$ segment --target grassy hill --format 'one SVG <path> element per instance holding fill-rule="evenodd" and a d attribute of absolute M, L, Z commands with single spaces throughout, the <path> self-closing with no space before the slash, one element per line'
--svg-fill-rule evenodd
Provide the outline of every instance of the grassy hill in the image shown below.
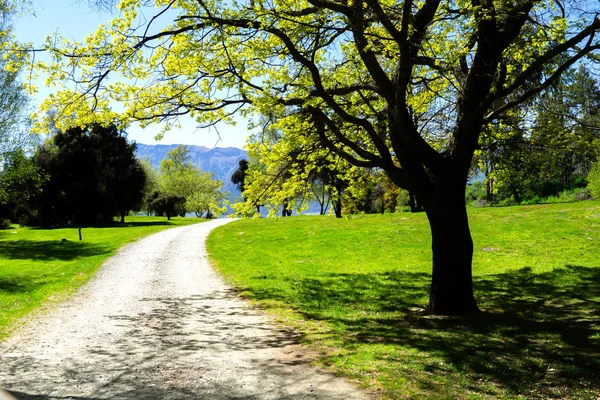
<path fill-rule="evenodd" d="M 383 398 L 561 398 L 596 399 L 600 389 L 600 201 L 578 203 L 475 209 L 469 211 L 475 248 L 474 261 L 475 294 L 483 313 L 468 317 L 431 317 L 423 314 L 430 277 L 430 234 L 425 215 L 400 213 L 339 219 L 313 216 L 279 219 L 243 220 L 217 229 L 209 238 L 209 250 L 220 271 L 248 297 L 269 310 L 283 323 L 301 332 L 303 342 L 320 352 L 317 362 L 354 379 L 375 391 Z"/>

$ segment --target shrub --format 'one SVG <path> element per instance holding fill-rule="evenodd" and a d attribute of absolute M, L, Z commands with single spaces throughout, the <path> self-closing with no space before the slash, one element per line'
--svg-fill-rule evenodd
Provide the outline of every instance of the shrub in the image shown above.
<path fill-rule="evenodd" d="M 485 199 L 479 199 L 468 203 L 472 206 L 475 207 L 480 208 L 484 207 L 488 205 L 488 201 Z"/>
<path fill-rule="evenodd" d="M 152 211 L 158 216 L 162 216 L 166 215 L 170 221 L 171 216 L 176 216 L 178 215 L 185 216 L 185 204 L 186 202 L 185 197 L 170 193 L 167 193 L 156 191 L 152 194 L 148 209 Z"/>
<path fill-rule="evenodd" d="M 577 202 L 578 201 L 589 200 L 593 197 L 592 196 L 589 189 L 578 189 L 575 196 Z"/>
<path fill-rule="evenodd" d="M 396 200 L 397 204 L 398 207 L 401 208 L 405 207 L 409 205 L 409 201 L 410 199 L 408 190 L 400 189 L 399 193 Z"/>
<path fill-rule="evenodd" d="M 543 199 L 536 195 L 534 195 L 534 196 L 528 199 L 523 200 L 521 203 L 523 205 L 534 205 L 539 204 L 544 202 Z"/>
<path fill-rule="evenodd" d="M 2 218 L 0 218 L 0 230 L 12 229 L 12 224 L 10 220 Z"/>
<path fill-rule="evenodd" d="M 466 202 L 472 202 L 481 200 L 486 199 L 487 195 L 486 188 L 484 181 L 476 181 L 478 182 L 469 183 L 466 188 L 465 196 Z"/>

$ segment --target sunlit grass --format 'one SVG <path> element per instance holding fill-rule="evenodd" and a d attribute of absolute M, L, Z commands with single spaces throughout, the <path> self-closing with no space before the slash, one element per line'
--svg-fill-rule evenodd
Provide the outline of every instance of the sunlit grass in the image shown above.
<path fill-rule="evenodd" d="M 159 217 L 128 217 L 126 226 L 117 226 L 97 228 L 82 228 L 82 240 L 80 242 L 77 228 L 51 229 L 42 229 L 20 228 L 0 231 L 0 338 L 7 335 L 18 319 L 50 299 L 61 298 L 77 289 L 91 277 L 105 259 L 114 254 L 117 249 L 126 244 L 153 233 L 172 227 L 200 222 L 198 218 L 174 218 L 170 221 Z"/>
<path fill-rule="evenodd" d="M 283 322 L 301 331 L 307 344 L 324 353 L 318 361 L 376 390 L 385 398 L 595 398 L 600 391 L 600 202 L 577 203 L 476 209 L 469 210 L 475 248 L 474 262 L 475 292 L 483 313 L 466 318 L 430 317 L 423 314 L 430 277 L 430 234 L 425 214 L 372 215 L 347 219 L 314 216 L 276 219 L 242 220 L 217 229 L 209 236 L 209 250 L 220 271 L 247 296 L 270 310 Z"/>

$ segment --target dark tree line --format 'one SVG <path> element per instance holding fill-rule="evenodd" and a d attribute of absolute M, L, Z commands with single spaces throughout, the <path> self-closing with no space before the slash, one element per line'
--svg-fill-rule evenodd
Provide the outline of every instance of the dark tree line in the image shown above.
<path fill-rule="evenodd" d="M 35 152 L 30 161 L 21 157 L 19 165 L 15 164 L 5 169 L 4 174 L 10 176 L 18 171 L 26 175 L 21 182 L 21 188 L 2 178 L 12 196 L 3 202 L 4 217 L 24 224 L 49 226 L 64 225 L 87 225 L 100 224 L 112 221 L 115 216 L 120 217 L 122 223 L 130 210 L 138 210 L 142 206 L 147 178 L 144 169 L 135 156 L 135 144 L 129 143 L 123 131 L 113 126 L 94 125 L 86 128 L 73 128 L 63 132 L 58 132 Z"/>

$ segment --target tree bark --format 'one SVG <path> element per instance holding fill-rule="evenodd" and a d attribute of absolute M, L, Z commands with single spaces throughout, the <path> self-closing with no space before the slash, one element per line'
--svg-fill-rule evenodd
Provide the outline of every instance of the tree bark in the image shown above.
<path fill-rule="evenodd" d="M 336 218 L 341 218 L 342 216 L 342 202 L 341 197 L 334 202 L 334 209 Z"/>
<path fill-rule="evenodd" d="M 453 315 L 479 312 L 473 293 L 472 280 L 472 267 L 473 245 L 469 227 L 464 195 L 460 196 L 460 190 L 458 194 L 453 196 L 447 195 L 437 197 L 434 204 L 427 204 L 425 207 L 431 229 L 432 235 L 433 270 L 429 304 L 427 308 L 427 313 L 439 315 Z"/>
<path fill-rule="evenodd" d="M 491 180 L 489 180 L 486 184 L 486 199 L 488 203 L 491 203 L 493 199 L 493 184 Z"/>

